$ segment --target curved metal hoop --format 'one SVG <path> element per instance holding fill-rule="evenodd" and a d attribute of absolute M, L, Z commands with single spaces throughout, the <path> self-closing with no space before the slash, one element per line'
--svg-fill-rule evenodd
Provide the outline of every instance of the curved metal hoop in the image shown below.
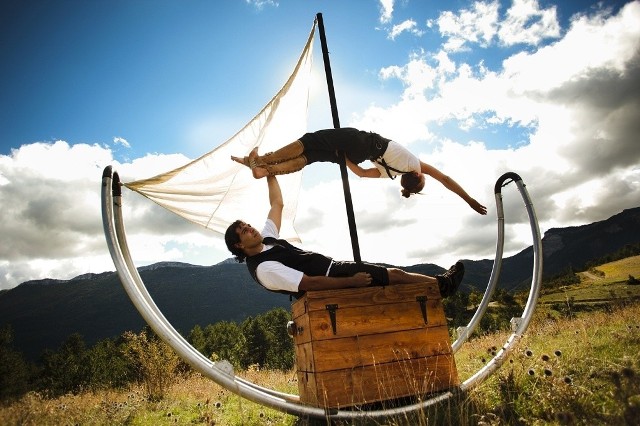
<path fill-rule="evenodd" d="M 421 402 L 400 407 L 374 411 L 355 411 L 317 408 L 301 404 L 297 395 L 286 394 L 262 387 L 236 376 L 230 363 L 226 361 L 212 362 L 190 345 L 173 327 L 160 311 L 148 292 L 132 260 L 128 247 L 122 213 L 121 185 L 118 174 L 109 166 L 104 169 L 102 180 L 102 213 L 103 225 L 108 247 L 122 285 L 138 311 L 156 334 L 175 350 L 177 354 L 197 371 L 220 385 L 244 398 L 286 413 L 306 417 L 333 419 L 384 418 L 415 412 L 451 398 L 455 391 L 447 391 Z M 531 201 L 521 178 L 516 173 L 507 173 L 496 181 L 495 190 L 499 224 L 497 250 L 490 281 L 482 301 L 465 331 L 454 343 L 456 351 L 473 331 L 484 313 L 496 285 L 501 267 L 504 226 L 504 220 L 500 188 L 512 181 L 516 182 L 529 216 L 533 240 L 534 261 L 531 288 L 522 316 L 515 321 L 518 326 L 492 360 L 460 385 L 459 390 L 465 392 L 481 383 L 500 367 L 529 325 L 538 299 L 542 272 L 542 244 L 536 216 Z"/>
<path fill-rule="evenodd" d="M 470 321 L 466 326 L 460 327 L 457 330 L 458 337 L 452 344 L 452 351 L 455 353 L 472 334 L 479 324 L 486 311 L 491 300 L 500 276 L 502 265 L 504 242 L 504 213 L 501 190 L 503 186 L 505 186 L 512 181 L 516 183 L 524 201 L 528 211 L 531 224 L 534 243 L 534 253 L 536 248 L 536 242 L 540 237 L 537 222 L 531 201 L 521 178 L 515 173 L 509 172 L 501 176 L 496 182 L 494 189 L 498 228 L 497 232 L 496 251 L 494 262 L 487 287 L 482 299 Z M 542 259 L 540 256 L 540 274 L 542 270 Z M 534 262 L 534 272 L 537 270 L 537 266 Z M 541 245 L 539 249 L 541 251 Z"/>

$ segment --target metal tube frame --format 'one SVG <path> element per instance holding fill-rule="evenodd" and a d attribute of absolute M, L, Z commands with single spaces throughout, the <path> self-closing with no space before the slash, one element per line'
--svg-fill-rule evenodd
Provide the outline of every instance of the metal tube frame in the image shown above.
<path fill-rule="evenodd" d="M 377 419 L 410 414 L 447 400 L 460 392 L 465 392 L 483 382 L 500 367 L 529 325 L 538 299 L 542 273 L 542 244 L 536 216 L 530 198 L 520 177 L 514 173 L 506 173 L 496 183 L 496 198 L 499 226 L 498 247 L 490 282 L 480 307 L 467 327 L 474 329 L 479 320 L 475 316 L 481 316 L 486 308 L 485 298 L 490 299 L 498 278 L 501 266 L 504 222 L 500 188 L 514 180 L 524 200 L 529 217 L 533 240 L 533 274 L 529 296 L 522 315 L 518 320 L 516 329 L 493 359 L 455 389 L 438 394 L 426 400 L 400 407 L 369 411 L 319 408 L 301 404 L 297 395 L 286 394 L 262 387 L 236 376 L 229 361 L 213 362 L 202 355 L 181 336 L 163 315 L 149 294 L 134 264 L 128 247 L 122 212 L 121 186 L 118 174 L 109 166 L 103 171 L 101 195 L 103 227 L 108 247 L 122 285 L 136 308 L 144 319 L 159 337 L 175 350 L 177 354 L 197 371 L 218 384 L 246 399 L 286 413 L 303 417 L 351 420 L 360 418 Z M 455 343 L 457 349 L 463 341 L 459 338 Z M 465 341 L 470 333 L 466 332 Z"/>
<path fill-rule="evenodd" d="M 508 179 L 504 177 L 509 174 L 504 174 L 497 182 L 494 188 L 496 205 L 497 223 L 498 224 L 496 246 L 496 252 L 493 265 L 488 284 L 482 299 L 469 323 L 465 326 L 457 328 L 457 338 L 452 344 L 452 352 L 457 352 L 465 341 L 471 336 L 479 324 L 486 311 L 494 293 L 501 272 L 504 243 L 504 213 L 501 190 L 504 181 Z M 522 181 L 518 176 L 517 180 Z"/>

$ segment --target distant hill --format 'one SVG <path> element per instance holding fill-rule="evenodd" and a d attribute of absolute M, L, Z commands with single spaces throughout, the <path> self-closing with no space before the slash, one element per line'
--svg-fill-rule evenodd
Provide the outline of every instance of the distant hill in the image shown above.
<path fill-rule="evenodd" d="M 38 357 L 44 348 L 55 349 L 73 332 L 81 333 L 89 345 L 105 338 L 118 336 L 127 330 L 139 331 L 145 323 L 124 290 L 115 272 L 107 272 L 100 274 L 86 274 L 70 280 L 58 280 L 48 279 L 25 282 L 13 289 L 0 293 L 0 325 L 10 323 L 14 332 L 14 343 L 30 360 Z M 224 320 L 238 322 L 277 307 L 290 308 L 289 298 L 280 294 L 272 293 L 253 283 L 245 265 L 228 263 L 208 267 L 170 263 L 159 263 L 140 269 L 140 274 L 157 306 L 178 331 L 186 334 L 197 324 L 202 326 Z"/>
<path fill-rule="evenodd" d="M 15 346 L 30 359 L 36 359 L 45 348 L 56 349 L 72 333 L 81 333 L 89 346 L 105 338 L 118 336 L 127 330 L 138 331 L 144 326 L 144 322 L 123 289 L 114 271 L 98 274 L 85 274 L 70 280 L 45 279 L 25 282 L 15 288 L 0 292 L 0 325 L 9 324 L 13 327 Z M 181 332 L 186 334 L 197 324 L 202 326 L 224 320 L 238 322 L 277 307 L 290 308 L 290 302 L 287 296 L 267 291 L 252 281 L 245 265 L 228 260 L 212 266 L 199 266 L 174 262 L 163 262 L 140 268 L 140 273 L 152 297 L 167 319 Z M 589 261 L 619 250 L 626 245 L 640 243 L 640 207 L 626 210 L 606 220 L 582 226 L 553 229 L 546 232 L 543 241 L 544 276 L 552 276 L 570 267 L 581 269 Z M 499 286 L 509 291 L 527 287 L 531 280 L 533 251 L 530 247 L 515 255 L 504 259 Z M 474 288 L 484 291 L 493 265 L 493 259 L 476 261 L 465 261 L 466 272 L 462 290 Z M 422 264 L 403 268 L 409 271 L 433 275 L 443 271 L 442 267 L 430 264 Z"/>
<path fill-rule="evenodd" d="M 635 245 L 640 244 L 640 207 L 628 209 L 605 220 L 581 226 L 549 229 L 545 234 L 543 240 L 543 249 L 544 277 L 551 277 L 572 267 L 575 271 L 584 269 L 587 263 L 618 251 L 628 245 Z M 508 290 L 516 290 L 529 285 L 531 277 L 531 264 L 534 250 L 530 247 L 508 259 L 503 266 L 501 285 Z"/>

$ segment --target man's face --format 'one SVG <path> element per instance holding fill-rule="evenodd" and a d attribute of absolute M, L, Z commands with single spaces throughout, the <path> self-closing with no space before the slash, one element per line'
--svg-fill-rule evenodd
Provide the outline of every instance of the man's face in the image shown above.
<path fill-rule="evenodd" d="M 241 221 L 236 229 L 236 233 L 238 234 L 240 241 L 238 247 L 242 249 L 252 248 L 262 243 L 262 237 L 259 231 L 254 228 L 249 224 L 242 222 Z"/>

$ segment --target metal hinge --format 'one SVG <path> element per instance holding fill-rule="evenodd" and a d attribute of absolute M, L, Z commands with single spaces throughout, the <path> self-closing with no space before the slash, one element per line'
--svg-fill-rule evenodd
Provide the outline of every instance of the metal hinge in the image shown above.
<path fill-rule="evenodd" d="M 331 324 L 332 326 L 333 333 L 335 336 L 337 332 L 336 317 L 336 310 L 338 309 L 338 305 L 336 304 L 328 304 L 325 306 L 327 311 L 329 312 Z"/>
<path fill-rule="evenodd" d="M 427 308 L 426 304 L 427 300 L 427 296 L 417 296 L 416 299 L 419 303 L 424 322 L 426 324 L 428 323 Z"/>

